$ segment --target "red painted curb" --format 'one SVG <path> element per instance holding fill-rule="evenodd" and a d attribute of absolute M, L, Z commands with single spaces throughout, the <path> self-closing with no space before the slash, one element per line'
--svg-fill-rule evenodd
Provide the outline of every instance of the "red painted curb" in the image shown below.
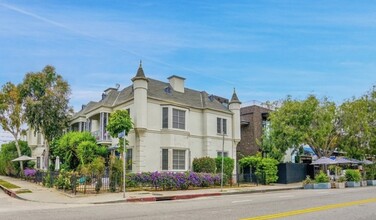
<path fill-rule="evenodd" d="M 130 198 L 126 199 L 126 202 L 151 202 L 156 201 L 156 198 L 154 197 L 147 197 L 143 198 Z"/>
<path fill-rule="evenodd" d="M 175 199 L 189 199 L 203 197 L 216 196 L 220 196 L 223 194 L 219 193 L 202 193 L 204 194 L 199 194 L 183 195 L 179 195 L 175 196 Z"/>

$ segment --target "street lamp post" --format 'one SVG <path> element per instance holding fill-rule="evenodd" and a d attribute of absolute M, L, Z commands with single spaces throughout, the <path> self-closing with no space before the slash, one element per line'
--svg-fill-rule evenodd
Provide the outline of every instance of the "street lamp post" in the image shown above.
<path fill-rule="evenodd" d="M 126 144 L 125 139 L 125 131 L 124 129 L 123 144 L 123 198 L 125 198 L 125 191 L 126 185 L 125 187 L 126 171 L 126 149 L 125 142 Z"/>
<path fill-rule="evenodd" d="M 221 161 L 222 159 L 221 164 L 221 191 L 223 191 L 223 185 L 224 169 L 224 141 L 225 135 L 223 131 L 222 132 L 223 137 L 222 140 L 222 156 Z"/>

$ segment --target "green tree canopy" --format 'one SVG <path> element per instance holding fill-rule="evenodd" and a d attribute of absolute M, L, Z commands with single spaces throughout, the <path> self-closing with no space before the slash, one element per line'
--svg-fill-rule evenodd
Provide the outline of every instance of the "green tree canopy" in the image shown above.
<path fill-rule="evenodd" d="M 111 114 L 109 118 L 109 122 L 106 128 L 106 129 L 110 134 L 113 137 L 118 137 L 118 134 L 123 132 L 125 131 L 127 135 L 128 133 L 133 127 L 133 123 L 128 113 L 128 111 L 124 110 L 117 110 Z M 119 143 L 121 146 L 123 141 L 121 141 L 121 140 L 126 137 L 124 137 L 120 139 Z"/>
<path fill-rule="evenodd" d="M 336 104 L 325 98 L 321 100 L 317 99 L 314 95 L 310 95 L 304 100 L 294 100 L 290 97 L 283 101 L 281 106 L 280 106 L 270 114 L 270 136 L 273 146 L 277 148 L 284 153 L 289 147 L 298 148 L 301 146 L 306 144 L 310 146 L 315 153 L 320 157 L 325 156 L 330 156 L 337 146 L 340 133 L 338 114 Z"/>
<path fill-rule="evenodd" d="M 20 168 L 20 164 L 15 162 L 12 162 L 12 160 L 18 157 L 18 154 L 15 141 L 9 143 L 1 145 L 0 156 L 0 174 L 3 175 L 9 175 L 11 176 L 19 174 L 22 170 Z M 22 155 L 32 156 L 31 155 L 31 150 L 28 146 L 27 142 L 23 141 L 19 141 L 18 145 L 20 149 Z M 29 162 L 25 161 L 21 163 L 26 166 L 26 164 Z"/>
<path fill-rule="evenodd" d="M 11 133 L 15 141 L 15 146 L 17 151 L 18 157 L 22 155 L 20 147 L 18 143 L 21 135 L 22 129 L 21 127 L 25 120 L 25 112 L 23 107 L 25 99 L 21 95 L 21 85 L 17 86 L 10 82 L 9 82 L 2 86 L 0 93 L 0 123 L 3 129 Z M 24 163 L 20 162 L 20 170 L 23 171 L 23 164 Z"/>
<path fill-rule="evenodd" d="M 70 132 L 65 134 L 58 140 L 56 145 L 54 145 L 53 152 L 53 156 L 59 156 L 64 165 L 65 168 L 71 170 L 76 170 L 80 164 L 85 164 L 90 162 L 98 155 L 102 156 L 101 152 L 103 147 L 98 146 L 94 137 L 88 132 Z"/>
<path fill-rule="evenodd" d="M 29 126 L 36 132 L 41 132 L 45 139 L 46 155 L 45 165 L 48 165 L 49 153 L 49 145 L 53 139 L 61 136 L 68 125 L 68 116 L 71 109 L 68 106 L 70 91 L 69 84 L 65 81 L 61 75 L 57 74 L 53 66 L 47 66 L 40 72 L 32 73 L 27 73 L 23 81 L 22 93 L 26 100 L 26 120 Z"/>
<path fill-rule="evenodd" d="M 376 153 L 376 92 L 375 87 L 373 89 L 361 97 L 359 98 L 353 98 L 344 102 L 341 106 L 341 125 L 342 129 L 341 133 L 342 135 L 340 143 L 340 148 L 346 152 L 347 156 L 358 159 L 362 160 L 366 157 L 373 157 Z"/>

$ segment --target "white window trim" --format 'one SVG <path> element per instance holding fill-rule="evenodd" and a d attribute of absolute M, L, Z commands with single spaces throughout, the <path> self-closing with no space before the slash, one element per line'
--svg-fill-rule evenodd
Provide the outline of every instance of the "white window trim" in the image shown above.
<path fill-rule="evenodd" d="M 228 136 L 229 130 L 229 125 L 228 127 L 229 121 L 229 119 L 228 118 L 220 117 L 217 116 L 216 119 L 216 124 L 217 124 L 217 120 L 220 119 L 221 121 L 221 129 L 220 127 L 221 132 L 219 134 L 218 131 L 218 127 L 217 127 L 218 125 L 216 125 L 216 129 L 217 135 L 221 135 Z M 223 120 L 225 119 L 226 121 L 226 133 L 223 132 L 223 123 L 224 125 Z"/>
<path fill-rule="evenodd" d="M 164 130 L 169 129 L 167 130 L 184 131 L 188 131 L 189 113 L 189 109 L 187 109 L 170 105 L 161 105 L 160 112 L 161 117 L 160 122 L 160 128 Z M 174 109 L 186 112 L 185 113 L 184 129 L 174 128 L 173 127 L 173 109 Z M 168 108 L 168 128 L 163 128 L 163 108 Z"/>
<path fill-rule="evenodd" d="M 190 160 L 189 156 L 190 154 L 190 150 L 187 148 L 177 148 L 161 147 L 160 154 L 160 168 L 161 172 L 181 172 L 188 171 L 189 169 L 189 164 Z M 176 150 L 184 150 L 185 152 L 185 165 L 184 169 L 173 169 L 173 151 Z M 167 149 L 168 151 L 168 168 L 169 169 L 165 170 L 162 169 L 163 165 L 163 154 L 162 156 L 163 149 Z"/>

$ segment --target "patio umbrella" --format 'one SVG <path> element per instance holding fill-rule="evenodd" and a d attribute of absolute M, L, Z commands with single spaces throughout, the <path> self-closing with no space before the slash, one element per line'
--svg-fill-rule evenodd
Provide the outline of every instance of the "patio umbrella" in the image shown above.
<path fill-rule="evenodd" d="M 357 162 L 349 159 L 343 158 L 337 158 L 335 159 L 337 162 L 337 164 L 357 164 Z"/>
<path fill-rule="evenodd" d="M 353 161 L 355 165 L 356 164 L 362 164 L 362 161 L 356 159 L 350 158 L 349 160 Z"/>
<path fill-rule="evenodd" d="M 313 165 L 328 165 L 333 164 L 337 164 L 339 163 L 335 160 L 325 157 L 322 157 L 311 163 Z"/>
<path fill-rule="evenodd" d="M 21 156 L 17 158 L 12 160 L 12 162 L 22 161 L 35 160 L 37 159 L 35 158 L 34 158 L 24 155 Z"/>
<path fill-rule="evenodd" d="M 364 160 L 360 162 L 365 165 L 369 165 L 373 164 L 373 162 L 369 160 L 365 160 L 367 159 Z"/>

